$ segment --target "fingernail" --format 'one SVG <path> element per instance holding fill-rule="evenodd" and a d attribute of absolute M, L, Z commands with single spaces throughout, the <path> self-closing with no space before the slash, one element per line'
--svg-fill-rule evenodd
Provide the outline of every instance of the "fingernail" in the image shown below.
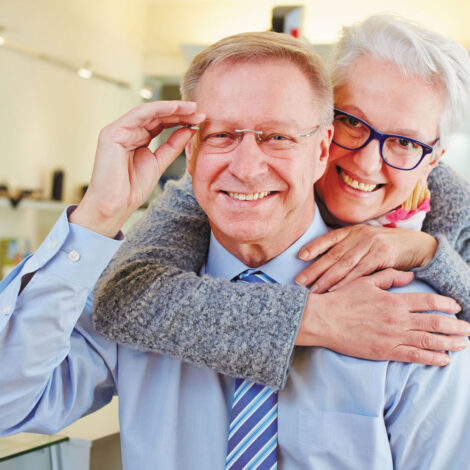
<path fill-rule="evenodd" d="M 442 357 L 441 364 L 439 365 L 444 366 L 445 366 L 449 364 L 450 362 L 450 358 L 447 356 L 443 358 Z"/>
<path fill-rule="evenodd" d="M 303 260 L 308 260 L 309 258 L 309 254 L 308 250 L 301 250 L 299 254 L 299 258 Z"/>
<path fill-rule="evenodd" d="M 300 275 L 296 277 L 296 283 L 301 285 L 305 285 L 306 281 L 306 278 L 302 275 Z"/>
<path fill-rule="evenodd" d="M 462 340 L 457 343 L 457 348 L 458 350 L 462 350 L 466 348 L 468 346 L 468 342 L 466 340 Z"/>
<path fill-rule="evenodd" d="M 310 290 L 313 294 L 314 293 L 318 292 L 319 290 L 318 286 L 316 284 L 314 285 L 310 288 Z"/>
<path fill-rule="evenodd" d="M 338 285 L 334 285 L 332 286 L 327 290 L 331 292 L 336 290 L 338 287 Z"/>

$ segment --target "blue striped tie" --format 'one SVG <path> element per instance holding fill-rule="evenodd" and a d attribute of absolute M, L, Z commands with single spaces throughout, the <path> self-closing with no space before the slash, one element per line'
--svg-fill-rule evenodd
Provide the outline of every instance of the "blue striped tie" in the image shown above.
<path fill-rule="evenodd" d="M 226 470 L 268 470 L 277 469 L 277 393 L 269 387 L 258 384 L 245 380 L 236 378 L 229 432 L 226 465 Z M 255 269 L 247 269 L 231 281 L 254 283 L 277 283 L 271 277 Z"/>

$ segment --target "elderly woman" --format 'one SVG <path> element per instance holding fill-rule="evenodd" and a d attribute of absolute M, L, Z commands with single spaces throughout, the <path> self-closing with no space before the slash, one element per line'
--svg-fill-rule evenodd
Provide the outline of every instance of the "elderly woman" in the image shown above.
<path fill-rule="evenodd" d="M 189 177 L 168 186 L 164 194 L 138 224 L 101 279 L 101 287 L 95 292 L 95 328 L 121 342 L 183 358 L 234 376 L 243 376 L 276 388 L 284 385 L 294 343 L 302 345 L 318 345 L 359 357 L 446 364 L 446 355 L 432 350 L 439 349 L 458 350 L 461 346 L 457 337 L 431 335 L 428 331 L 457 332 L 456 324 L 438 323 L 444 318 L 427 315 L 403 315 L 413 310 L 412 297 L 408 293 L 406 308 L 383 312 L 383 305 L 403 305 L 405 298 L 399 293 L 395 303 L 382 304 L 355 278 L 384 268 L 413 269 L 416 276 L 432 285 L 436 290 L 457 300 L 463 307 L 462 318 L 470 319 L 470 194 L 467 185 L 439 161 L 446 148 L 448 136 L 458 125 L 469 102 L 470 60 L 462 47 L 452 41 L 393 17 L 377 16 L 345 29 L 335 51 L 332 73 L 335 92 L 334 134 L 328 168 L 314 190 L 323 217 L 335 230 L 308 245 L 300 254 L 306 260 L 323 254 L 297 278 L 299 284 L 312 285 L 313 294 L 303 286 L 296 288 L 261 284 L 246 297 L 247 286 L 196 275 L 205 259 L 209 233 L 208 223 L 193 198 Z M 265 331 L 274 314 L 278 325 L 275 331 Z M 406 323 L 406 331 L 399 330 Z"/>

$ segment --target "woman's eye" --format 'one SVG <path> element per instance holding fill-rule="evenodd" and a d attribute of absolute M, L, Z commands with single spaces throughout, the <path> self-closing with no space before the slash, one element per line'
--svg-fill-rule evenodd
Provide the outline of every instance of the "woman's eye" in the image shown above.
<path fill-rule="evenodd" d="M 349 117 L 347 122 L 349 126 L 353 127 L 357 127 L 361 126 L 361 124 L 359 120 L 355 118 L 351 117 Z"/>
<path fill-rule="evenodd" d="M 345 126 L 351 128 L 355 128 L 362 127 L 362 123 L 356 118 L 348 116 L 339 116 L 337 119 Z"/>
<path fill-rule="evenodd" d="M 419 146 L 414 142 L 407 139 L 406 139 L 400 138 L 402 139 L 398 139 L 398 141 L 399 145 L 403 147 L 408 149 L 413 150 L 417 149 Z"/>

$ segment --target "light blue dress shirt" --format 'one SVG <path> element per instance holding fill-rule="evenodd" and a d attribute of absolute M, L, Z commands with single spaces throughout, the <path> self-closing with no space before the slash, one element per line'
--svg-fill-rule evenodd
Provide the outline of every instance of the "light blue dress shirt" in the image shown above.
<path fill-rule="evenodd" d="M 94 332 L 91 323 L 91 289 L 120 243 L 68 223 L 65 212 L 38 251 L 14 270 L 0 285 L 0 434 L 7 435 L 23 431 L 55 433 L 80 417 L 101 407 L 119 393 L 122 454 L 125 469 L 206 470 L 223 469 L 234 379 L 171 357 L 143 352 L 116 344 Z M 470 350 L 453 355 L 451 365 L 442 368 L 396 363 L 366 361 L 343 356 L 322 348 L 297 348 L 286 387 L 279 395 L 279 453 L 281 469 L 352 470 L 420 469 L 424 470 L 469 469 L 470 447 L 466 442 L 470 425 L 470 378 L 468 372 Z M 306 233 L 285 252 L 260 268 L 280 283 L 293 283 L 294 276 L 305 264 L 296 258 L 298 250 L 306 241 L 325 233 L 327 229 L 318 214 Z M 230 278 L 247 268 L 212 238 L 205 273 Z M 422 284 L 415 283 L 402 290 L 428 292 L 433 290 Z M 22 278 L 34 272 L 33 276 L 19 295 Z"/>

